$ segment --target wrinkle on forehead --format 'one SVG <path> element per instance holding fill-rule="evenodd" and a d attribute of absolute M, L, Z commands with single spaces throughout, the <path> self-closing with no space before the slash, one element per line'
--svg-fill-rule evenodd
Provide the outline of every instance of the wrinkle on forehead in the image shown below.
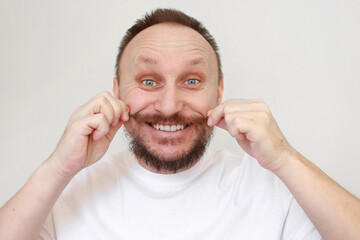
<path fill-rule="evenodd" d="M 209 63 L 210 58 L 208 49 L 198 44 L 185 43 L 183 42 L 177 46 L 173 46 L 168 44 L 166 41 L 164 45 L 156 45 L 144 43 L 140 43 L 132 47 L 133 51 L 130 54 L 130 60 L 133 65 L 143 64 L 152 65 L 158 65 L 160 57 L 167 57 L 171 56 L 177 58 L 181 57 L 185 62 L 191 65 Z"/>
<path fill-rule="evenodd" d="M 131 42 L 128 44 L 134 48 L 163 49 L 176 50 L 186 48 L 191 48 L 200 50 L 205 52 L 209 52 L 213 49 L 204 38 L 202 42 L 202 35 L 196 36 L 194 33 L 193 36 L 189 36 L 185 39 L 179 39 L 175 37 L 185 37 L 179 32 L 174 32 L 173 34 L 169 34 L 161 36 L 153 35 L 146 36 L 146 38 L 141 39 L 140 37 L 137 41 Z"/>
<path fill-rule="evenodd" d="M 199 62 L 205 61 L 208 68 L 211 61 L 213 61 L 216 65 L 216 55 L 210 44 L 196 31 L 188 27 L 182 25 L 165 23 L 161 23 L 150 27 L 144 30 L 134 37 L 134 39 L 130 41 L 129 45 L 125 48 L 123 57 L 128 58 L 128 62 L 133 66 L 142 62 L 148 64 L 154 65 L 162 55 L 170 55 L 177 53 L 177 57 L 185 58 L 184 61 L 195 61 L 201 57 L 204 59 Z M 120 65 L 122 65 L 124 61 L 120 61 Z M 147 56 L 147 60 L 143 58 Z"/>
<path fill-rule="evenodd" d="M 207 56 L 201 55 L 203 54 L 194 55 L 194 52 L 192 52 L 192 55 L 187 58 L 181 59 L 183 60 L 182 62 L 187 66 L 191 67 L 195 67 L 199 66 L 200 67 L 209 68 L 208 63 Z M 142 53 L 139 55 L 134 57 L 133 61 L 133 66 L 144 66 L 142 65 L 148 66 L 152 66 L 150 67 L 156 66 L 161 64 L 159 60 L 155 57 L 152 55 L 146 55 Z"/>

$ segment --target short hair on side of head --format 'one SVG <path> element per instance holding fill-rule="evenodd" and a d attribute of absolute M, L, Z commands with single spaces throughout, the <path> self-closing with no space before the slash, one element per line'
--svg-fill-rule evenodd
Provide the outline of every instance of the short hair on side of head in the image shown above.
<path fill-rule="evenodd" d="M 115 67 L 116 71 L 116 75 L 119 82 L 120 78 L 120 68 L 119 64 L 124 50 L 131 40 L 139 33 L 147 28 L 157 24 L 164 23 L 173 23 L 178 24 L 189 27 L 201 34 L 207 41 L 213 49 L 216 55 L 218 65 L 219 77 L 219 84 L 221 78 L 223 75 L 221 67 L 221 63 L 218 46 L 215 40 L 209 32 L 203 25 L 203 24 L 194 18 L 187 15 L 179 10 L 163 8 L 160 8 L 146 14 L 143 18 L 138 19 L 132 27 L 128 29 L 120 44 Z"/>

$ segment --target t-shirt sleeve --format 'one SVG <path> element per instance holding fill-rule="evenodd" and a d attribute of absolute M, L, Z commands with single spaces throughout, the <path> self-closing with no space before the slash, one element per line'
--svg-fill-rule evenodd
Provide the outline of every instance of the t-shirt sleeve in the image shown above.
<path fill-rule="evenodd" d="M 302 209 L 294 198 L 292 198 L 287 214 L 284 227 L 282 239 L 287 240 L 304 240 L 302 239 L 310 240 L 314 240 L 323 239 L 311 221 Z"/>
<path fill-rule="evenodd" d="M 41 240 L 54 240 L 56 239 L 56 235 L 55 230 L 53 216 L 53 211 L 51 211 L 47 218 L 39 235 L 38 239 Z"/>

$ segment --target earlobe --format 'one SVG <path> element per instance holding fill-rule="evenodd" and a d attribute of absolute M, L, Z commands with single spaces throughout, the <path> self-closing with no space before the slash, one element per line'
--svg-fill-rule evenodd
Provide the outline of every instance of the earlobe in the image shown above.
<path fill-rule="evenodd" d="M 113 93 L 115 97 L 115 98 L 120 99 L 120 93 L 119 86 L 119 82 L 116 76 L 113 78 Z"/>
<path fill-rule="evenodd" d="M 222 101 L 222 96 L 224 87 L 223 84 L 223 77 L 221 77 L 219 81 L 217 93 L 217 99 L 219 105 Z"/>

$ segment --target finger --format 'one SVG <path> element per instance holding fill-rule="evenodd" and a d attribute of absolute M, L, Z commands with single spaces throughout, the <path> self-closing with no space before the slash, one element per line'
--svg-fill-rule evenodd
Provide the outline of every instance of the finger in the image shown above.
<path fill-rule="evenodd" d="M 262 121 L 262 117 L 265 116 L 263 112 L 256 113 L 252 112 L 235 112 L 233 113 L 229 113 L 217 123 L 216 127 L 217 126 L 229 132 L 229 134 L 237 139 L 242 138 L 244 134 L 249 140 L 254 141 L 264 132 L 265 126 Z"/>
<path fill-rule="evenodd" d="M 267 106 L 262 100 L 258 99 L 246 100 L 248 99 L 231 99 L 224 102 L 213 109 L 209 110 L 208 113 L 209 121 L 208 119 L 208 124 L 209 126 L 213 126 L 217 124 L 217 122 L 227 114 L 234 112 L 255 112 L 253 113 L 260 112 L 269 112 L 269 110 Z"/>
<path fill-rule="evenodd" d="M 70 122 L 74 122 L 75 121 L 80 120 L 94 114 L 101 113 L 105 115 L 109 121 L 111 123 L 114 117 L 114 114 L 112 106 L 105 95 L 103 93 L 96 96 L 92 99 L 78 108 L 73 114 L 71 118 Z"/>
<path fill-rule="evenodd" d="M 94 130 L 92 136 L 93 134 L 93 138 L 95 141 L 101 138 L 107 134 L 109 130 L 109 126 L 110 127 L 107 119 L 101 114 L 95 114 L 92 119 L 94 121 L 90 121 L 88 124 L 88 126 Z"/>
<path fill-rule="evenodd" d="M 115 119 L 115 111 L 114 107 L 110 102 L 108 98 L 104 96 L 100 96 L 94 104 L 92 112 L 89 114 L 94 114 L 94 115 L 98 114 L 102 114 L 105 115 L 106 118 L 108 123 L 111 124 Z"/>
<path fill-rule="evenodd" d="M 119 121 L 125 122 L 128 121 L 129 117 L 130 110 L 129 106 L 125 104 L 122 100 L 118 99 L 117 99 L 110 94 L 110 93 L 106 91 L 107 92 L 102 93 L 103 97 L 104 95 L 112 105 L 114 110 L 114 120 L 112 123 L 113 127 L 117 125 Z"/>
<path fill-rule="evenodd" d="M 120 120 L 123 122 L 125 122 L 129 120 L 130 108 L 128 105 L 125 105 L 126 109 L 126 111 L 121 114 Z"/>
<path fill-rule="evenodd" d="M 79 121 L 73 125 L 73 129 L 79 133 L 81 135 L 86 136 L 93 135 L 94 140 L 98 140 L 99 139 L 103 136 L 108 133 L 109 129 L 109 124 L 107 119 L 104 114 L 98 113 L 100 114 L 91 115 Z"/>
<path fill-rule="evenodd" d="M 218 124 L 218 123 L 224 115 L 224 111 L 223 111 L 225 104 L 223 103 L 213 109 L 209 110 L 208 113 L 208 119 L 207 123 L 209 127 L 212 127 Z"/>
<path fill-rule="evenodd" d="M 124 122 L 120 121 L 116 124 L 118 125 L 112 126 L 111 125 L 109 131 L 105 136 L 110 140 L 108 141 L 112 141 L 112 140 L 116 134 L 117 132 L 123 124 L 123 123 Z"/>
<path fill-rule="evenodd" d="M 216 124 L 215 126 L 216 126 L 223 129 L 227 131 L 226 123 L 224 119 L 225 118 L 221 118 Z"/>
<path fill-rule="evenodd" d="M 209 127 L 217 125 L 220 120 L 228 113 L 230 113 L 234 111 L 238 111 L 242 109 L 243 109 L 244 101 L 246 101 L 247 100 L 237 99 L 230 99 L 232 100 L 228 100 L 219 105 L 210 111 L 208 111 L 209 116 L 208 123 Z"/>
<path fill-rule="evenodd" d="M 245 143 L 247 140 L 246 135 L 242 133 L 241 134 L 240 133 L 236 139 L 239 140 L 237 141 L 243 144 L 245 144 Z"/>
<path fill-rule="evenodd" d="M 244 114 L 235 113 L 232 113 L 225 115 L 223 123 L 222 123 L 224 128 L 229 132 L 229 134 L 235 138 L 238 138 L 239 136 L 240 135 L 249 133 L 251 128 L 253 124 L 252 121 L 245 117 Z"/>
<path fill-rule="evenodd" d="M 225 102 L 228 104 L 226 104 L 225 115 L 226 113 L 226 112 L 239 111 L 253 112 L 262 111 L 267 107 L 265 103 L 260 99 L 232 99 Z"/>
<path fill-rule="evenodd" d="M 122 115 L 122 114 L 127 115 L 129 114 L 123 114 L 127 112 L 128 112 L 128 108 L 123 101 L 119 100 L 114 97 L 108 92 L 103 92 L 104 96 L 105 96 L 112 106 L 114 114 L 114 120 L 112 123 L 113 126 L 115 126 L 119 123 L 118 122 L 122 120 L 121 118 L 125 118 Z"/>

